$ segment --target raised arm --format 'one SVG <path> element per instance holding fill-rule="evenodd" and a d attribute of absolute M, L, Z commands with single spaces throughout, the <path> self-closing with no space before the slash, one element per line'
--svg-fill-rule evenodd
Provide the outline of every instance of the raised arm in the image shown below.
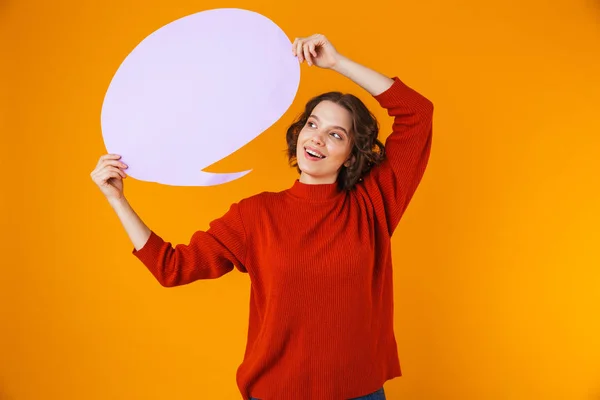
<path fill-rule="evenodd" d="M 306 61 L 309 66 L 315 65 L 324 68 L 330 69 L 339 73 L 345 76 L 364 89 L 373 96 L 377 96 L 385 91 L 393 84 L 393 80 L 386 76 L 354 61 L 346 57 L 339 53 L 324 35 L 318 34 L 305 38 L 297 38 L 292 46 L 293 52 L 298 58 L 301 63 Z"/>
<path fill-rule="evenodd" d="M 381 204 L 388 227 L 389 234 L 392 234 L 409 204 L 421 181 L 430 157 L 432 136 L 433 103 L 395 77 L 393 85 L 387 90 L 374 97 L 393 119 L 392 132 L 388 137 L 385 143 L 385 159 L 381 164 L 373 168 L 364 179 L 364 186 L 368 194 L 373 200 L 375 204 Z"/>
<path fill-rule="evenodd" d="M 384 214 L 390 235 L 392 234 L 415 192 L 422 178 L 429 159 L 431 148 L 433 109 L 432 102 L 405 84 L 397 77 L 389 78 L 338 53 L 325 36 L 319 34 L 304 38 L 299 38 L 294 41 L 293 52 L 301 62 L 333 70 L 347 77 L 372 95 L 394 120 L 392 127 L 392 133 L 387 139 L 385 145 L 385 161 L 371 170 L 364 179 L 364 186 L 375 207 Z"/>

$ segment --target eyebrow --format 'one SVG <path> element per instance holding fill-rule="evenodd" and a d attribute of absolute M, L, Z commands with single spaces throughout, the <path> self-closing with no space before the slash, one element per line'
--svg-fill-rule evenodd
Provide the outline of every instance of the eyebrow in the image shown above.
<path fill-rule="evenodd" d="M 346 129 L 340 126 L 334 126 L 331 128 L 335 128 L 341 130 L 347 135 L 348 135 L 348 133 Z M 321 120 L 316 116 L 317 115 L 312 114 L 309 116 L 319 121 Z"/>

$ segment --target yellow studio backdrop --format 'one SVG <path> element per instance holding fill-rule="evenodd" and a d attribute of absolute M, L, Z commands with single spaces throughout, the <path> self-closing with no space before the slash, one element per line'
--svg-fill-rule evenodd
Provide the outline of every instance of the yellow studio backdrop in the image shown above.
<path fill-rule="evenodd" d="M 132 247 L 116 216 L 89 176 L 105 149 L 99 124 L 103 97 L 113 75 L 128 53 L 149 34 L 175 19 L 210 8 L 237 7 L 259 12 L 276 22 L 291 38 L 324 32 L 340 52 L 388 75 L 396 75 L 435 102 L 433 151 L 428 170 L 394 238 L 395 327 L 404 376 L 384 384 L 389 400 L 600 400 L 600 4 L 597 0 L 529 1 L 414 1 L 350 2 L 200 1 L 4 1 L 0 2 L 2 134 L 2 267 L 0 274 L 0 400 L 240 399 L 234 377 L 245 347 L 249 298 L 249 277 L 235 270 L 221 278 L 171 289 L 162 288 L 131 253 Z M 285 129 L 310 96 L 333 88 L 352 92 L 364 99 L 380 120 L 384 139 L 392 121 L 367 94 L 340 75 L 302 65 L 300 90 L 292 107 L 273 127 L 230 157 L 208 168 L 215 173 L 255 169 L 242 179 L 217 187 L 171 187 L 128 179 L 124 186 L 129 200 L 147 224 L 171 243 L 187 243 L 193 233 L 224 213 L 231 203 L 260 191 L 288 189 L 297 175 L 285 159 Z"/>

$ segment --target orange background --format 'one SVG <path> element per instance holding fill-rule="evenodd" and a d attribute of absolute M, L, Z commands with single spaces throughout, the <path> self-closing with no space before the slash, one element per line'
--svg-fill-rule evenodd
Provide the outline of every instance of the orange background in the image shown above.
<path fill-rule="evenodd" d="M 228 2 L 179 0 L 79 1 L 6 0 L 0 3 L 2 134 L 2 267 L 0 275 L 0 400 L 53 399 L 240 399 L 234 376 L 243 355 L 248 318 L 249 278 L 235 270 L 220 279 L 164 290 L 130 253 L 132 246 L 115 215 L 89 176 L 104 148 L 100 127 L 100 112 L 106 88 L 120 63 L 145 36 L 175 19 L 210 8 L 237 7 L 254 10 L 274 20 L 292 38 L 319 32 L 327 35 L 340 52 L 388 75 L 397 75 L 435 103 L 434 146 L 427 173 L 394 238 L 395 324 L 404 377 L 385 383 L 388 399 L 433 400 L 553 400 L 600 399 L 600 3 L 596 1 L 479 1 L 359 2 L 353 6 L 342 0 L 313 3 L 248 0 Z M 187 242 L 195 230 L 204 229 L 235 201 L 263 190 L 283 190 L 297 177 L 284 158 L 284 130 L 310 96 L 334 88 L 361 95 L 387 128 L 391 121 L 363 91 L 335 73 L 302 66 L 301 86 L 294 104 L 276 125 L 238 152 L 208 169 L 225 172 L 254 168 L 251 175 L 219 187 L 180 188 L 127 179 L 126 195 L 147 224 L 171 242 Z"/>

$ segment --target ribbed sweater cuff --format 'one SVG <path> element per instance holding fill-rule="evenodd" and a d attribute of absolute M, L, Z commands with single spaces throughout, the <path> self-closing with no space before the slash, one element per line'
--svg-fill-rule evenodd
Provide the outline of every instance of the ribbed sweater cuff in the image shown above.
<path fill-rule="evenodd" d="M 399 107 L 397 106 L 406 107 L 412 109 L 420 109 L 431 104 L 429 100 L 408 86 L 397 77 L 393 77 L 394 83 L 385 91 L 374 97 L 379 103 L 384 108 Z"/>

